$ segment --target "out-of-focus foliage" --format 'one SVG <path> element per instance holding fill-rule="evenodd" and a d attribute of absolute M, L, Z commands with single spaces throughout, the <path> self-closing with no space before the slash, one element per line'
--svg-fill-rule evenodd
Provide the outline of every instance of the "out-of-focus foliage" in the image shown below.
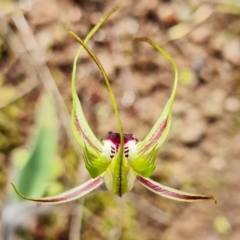
<path fill-rule="evenodd" d="M 219 233 L 223 235 L 227 235 L 232 229 L 231 230 L 231 226 L 228 220 L 228 219 L 223 216 L 221 216 L 217 217 L 214 221 L 214 226 Z"/>
<path fill-rule="evenodd" d="M 33 133 L 30 139 L 31 150 L 26 160 L 22 170 L 20 168 L 20 173 L 18 186 L 23 193 L 33 197 L 42 196 L 44 193 L 50 177 L 52 164 L 51 163 L 56 153 L 57 143 L 58 140 L 57 135 L 57 130 L 58 128 L 56 111 L 53 99 L 46 95 L 43 95 L 40 100 L 36 116 L 36 122 L 33 131 Z M 17 160 L 24 160 L 18 158 Z"/>

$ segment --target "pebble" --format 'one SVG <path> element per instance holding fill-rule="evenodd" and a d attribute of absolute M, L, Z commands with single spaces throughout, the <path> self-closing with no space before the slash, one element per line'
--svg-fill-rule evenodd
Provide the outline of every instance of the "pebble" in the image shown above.
<path fill-rule="evenodd" d="M 28 13 L 31 20 L 31 23 L 34 25 L 39 25 L 48 24 L 51 22 L 57 21 L 58 20 L 61 13 L 60 5 L 55 2 L 57 1 L 51 0 L 44 0 L 37 2 L 33 5 L 32 9 Z M 47 6 L 47 11 L 46 9 Z"/>
<path fill-rule="evenodd" d="M 110 55 L 108 52 L 101 52 L 99 53 L 98 54 L 98 58 L 101 63 L 103 66 L 108 75 L 110 75 L 114 73 L 115 69 L 115 63 L 112 59 L 111 53 Z"/>
<path fill-rule="evenodd" d="M 176 24 L 178 22 L 178 18 L 177 14 L 174 10 L 171 5 L 167 4 L 162 4 L 162 5 L 158 7 L 157 11 L 157 15 L 160 20 L 168 25 Z"/>
<path fill-rule="evenodd" d="M 82 17 L 83 13 L 82 13 L 81 9 L 75 6 L 72 6 L 72 7 L 68 9 L 68 18 L 71 22 L 75 23 L 80 21 Z"/>
<path fill-rule="evenodd" d="M 226 167 L 227 163 L 226 165 L 226 161 L 223 157 L 217 156 L 215 157 L 213 157 L 210 161 L 210 167 L 211 167 L 215 170 L 219 171 L 223 171 Z"/>
<path fill-rule="evenodd" d="M 223 115 L 223 103 L 226 95 L 225 91 L 218 89 L 216 89 L 201 103 L 201 110 L 205 118 L 218 119 Z"/>
<path fill-rule="evenodd" d="M 203 121 L 191 121 L 184 123 L 185 125 L 180 136 L 181 141 L 185 144 L 194 144 L 199 142 L 203 136 L 205 132 L 205 125 Z"/>
<path fill-rule="evenodd" d="M 206 126 L 204 121 L 198 110 L 197 110 L 194 108 L 193 108 L 187 112 L 186 118 L 184 121 L 183 126 L 181 130 L 180 139 L 183 143 L 188 145 L 197 143 L 201 140 L 204 135 L 206 131 Z"/>
<path fill-rule="evenodd" d="M 209 27 L 205 25 L 198 27 L 191 32 L 189 36 L 192 41 L 199 44 L 204 43 L 210 38 L 212 31 L 211 27 Z"/>
<path fill-rule="evenodd" d="M 51 29 L 42 29 L 44 30 L 39 30 L 36 34 L 36 40 L 40 48 L 40 49 L 44 49 L 45 50 L 49 49 L 50 46 L 53 45 L 54 41 L 52 34 L 53 33 L 49 30 Z"/>
<path fill-rule="evenodd" d="M 229 97 L 225 100 L 224 105 L 225 110 L 229 112 L 234 113 L 240 110 L 240 100 L 235 97 L 231 96 Z"/>
<path fill-rule="evenodd" d="M 240 40 L 238 39 L 234 39 L 229 41 L 228 41 L 223 48 L 223 55 L 225 59 L 229 61 L 233 64 L 239 66 L 240 66 Z"/>
<path fill-rule="evenodd" d="M 221 33 L 215 35 L 211 40 L 211 46 L 215 51 L 222 52 L 222 50 L 225 44 L 227 43 L 228 39 L 226 35 L 227 34 L 225 34 L 221 32 Z"/>
<path fill-rule="evenodd" d="M 130 90 L 129 90 L 125 92 L 121 100 L 123 105 L 126 107 L 130 107 L 134 102 L 136 97 L 134 91 Z"/>

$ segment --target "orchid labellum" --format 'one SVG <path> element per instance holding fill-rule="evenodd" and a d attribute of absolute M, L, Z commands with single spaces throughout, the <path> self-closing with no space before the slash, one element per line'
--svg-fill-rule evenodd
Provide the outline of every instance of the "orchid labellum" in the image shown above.
<path fill-rule="evenodd" d="M 104 17 L 89 33 L 84 41 L 71 31 L 68 32 L 79 42 L 81 46 L 75 58 L 73 66 L 71 85 L 72 97 L 73 103 L 71 117 L 72 129 L 77 141 L 84 151 L 83 156 L 86 167 L 92 178 L 85 183 L 62 194 L 53 197 L 39 198 L 29 198 L 24 196 L 18 192 L 14 185 L 16 191 L 22 198 L 42 203 L 64 203 L 81 197 L 97 188 L 104 183 L 109 190 L 121 197 L 133 188 L 135 181 L 137 181 L 143 186 L 157 194 L 170 199 L 188 202 L 194 202 L 211 199 L 216 201 L 213 196 L 207 195 L 192 194 L 176 190 L 157 183 L 149 178 L 155 169 L 157 161 L 157 154 L 160 147 L 163 143 L 169 131 L 171 123 L 171 111 L 177 89 L 178 75 L 177 67 L 173 59 L 158 45 L 149 39 L 145 38 L 134 38 L 135 40 L 149 43 L 169 61 L 173 67 L 175 74 L 173 89 L 170 97 L 165 106 L 161 115 L 150 132 L 143 141 L 139 141 L 130 134 L 124 134 L 119 114 L 114 95 L 104 69 L 96 56 L 86 45 L 89 40 L 101 26 L 119 7 L 117 6 L 107 14 Z M 84 48 L 97 65 L 105 81 L 114 110 L 118 126 L 118 133 L 109 132 L 106 140 L 99 141 L 93 133 L 84 115 L 81 104 L 78 98 L 75 87 L 77 59 Z"/>

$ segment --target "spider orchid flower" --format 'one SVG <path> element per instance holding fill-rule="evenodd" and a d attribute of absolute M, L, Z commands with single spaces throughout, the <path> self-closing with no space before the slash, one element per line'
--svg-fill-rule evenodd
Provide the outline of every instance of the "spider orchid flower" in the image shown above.
<path fill-rule="evenodd" d="M 158 45 L 149 39 L 145 38 L 135 38 L 135 40 L 146 42 L 150 44 L 166 58 L 172 64 L 175 74 L 175 78 L 172 93 L 164 108 L 162 113 L 150 132 L 143 141 L 139 141 L 130 134 L 123 134 L 122 125 L 114 96 L 108 79 L 104 69 L 96 56 L 86 45 L 89 40 L 99 28 L 119 7 L 117 6 L 104 16 L 104 17 L 89 33 L 84 41 L 71 31 L 68 31 L 81 45 L 74 61 L 71 83 L 72 98 L 73 102 L 71 117 L 72 130 L 78 143 L 84 150 L 83 157 L 87 169 L 92 178 L 88 181 L 81 185 L 57 196 L 41 198 L 29 198 L 20 194 L 14 185 L 13 186 L 18 195 L 25 199 L 41 203 L 62 203 L 77 199 L 83 196 L 97 188 L 104 183 L 109 190 L 121 197 L 133 188 L 135 181 L 137 181 L 143 186 L 157 194 L 170 199 L 187 202 L 194 202 L 211 199 L 217 202 L 213 196 L 187 193 L 170 188 L 160 184 L 154 181 L 149 178 L 152 174 L 156 167 L 158 150 L 165 140 L 170 128 L 171 120 L 171 110 L 177 90 L 178 72 L 177 67 L 173 59 Z M 116 117 L 118 128 L 118 133 L 109 132 L 106 139 L 99 141 L 92 131 L 84 115 L 81 104 L 78 98 L 75 87 L 77 61 L 83 48 L 85 49 L 97 65 L 101 73 L 106 84 Z"/>

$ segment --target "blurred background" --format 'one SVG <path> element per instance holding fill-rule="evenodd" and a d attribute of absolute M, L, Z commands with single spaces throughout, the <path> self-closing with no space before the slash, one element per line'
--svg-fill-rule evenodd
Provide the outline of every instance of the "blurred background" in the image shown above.
<path fill-rule="evenodd" d="M 152 240 L 156 239 L 173 240 L 191 239 L 202 240 L 240 239 L 240 174 L 239 170 L 240 150 L 240 4 L 238 0 L 211 0 L 207 1 L 193 0 L 150 0 L 119 1 L 82 0 L 0 0 L 0 215 L 0 235 L 2 240 L 21 239 L 37 240 L 116 239 L 128 240 L 135 239 Z M 125 133 L 131 133 L 140 140 L 146 136 L 158 117 L 171 92 L 173 81 L 173 70 L 167 60 L 146 43 L 134 42 L 133 36 L 148 37 L 159 44 L 175 59 L 180 71 L 179 87 L 173 109 L 173 121 L 169 137 L 160 150 L 158 164 L 152 178 L 165 185 L 184 191 L 214 195 L 218 201 L 217 205 L 210 201 L 191 204 L 172 201 L 153 194 L 136 183 L 132 192 L 120 198 L 107 191 L 103 188 L 88 195 L 83 199 L 66 204 L 55 206 L 38 205 L 19 199 L 9 183 L 14 182 L 22 192 L 29 196 L 37 197 L 54 195 L 76 186 L 90 178 L 83 163 L 82 153 L 71 132 L 70 123 L 71 98 L 70 87 L 72 64 L 79 45 L 68 33 L 68 28 L 74 31 L 83 39 L 93 26 L 112 8 L 119 3 L 123 6 L 102 27 L 88 44 L 101 61 L 109 77 L 118 103 Z M 84 51 L 78 63 L 77 88 L 87 118 L 91 127 L 99 139 L 107 137 L 108 131 L 117 131 L 116 122 L 105 85 L 92 59 Z"/>

